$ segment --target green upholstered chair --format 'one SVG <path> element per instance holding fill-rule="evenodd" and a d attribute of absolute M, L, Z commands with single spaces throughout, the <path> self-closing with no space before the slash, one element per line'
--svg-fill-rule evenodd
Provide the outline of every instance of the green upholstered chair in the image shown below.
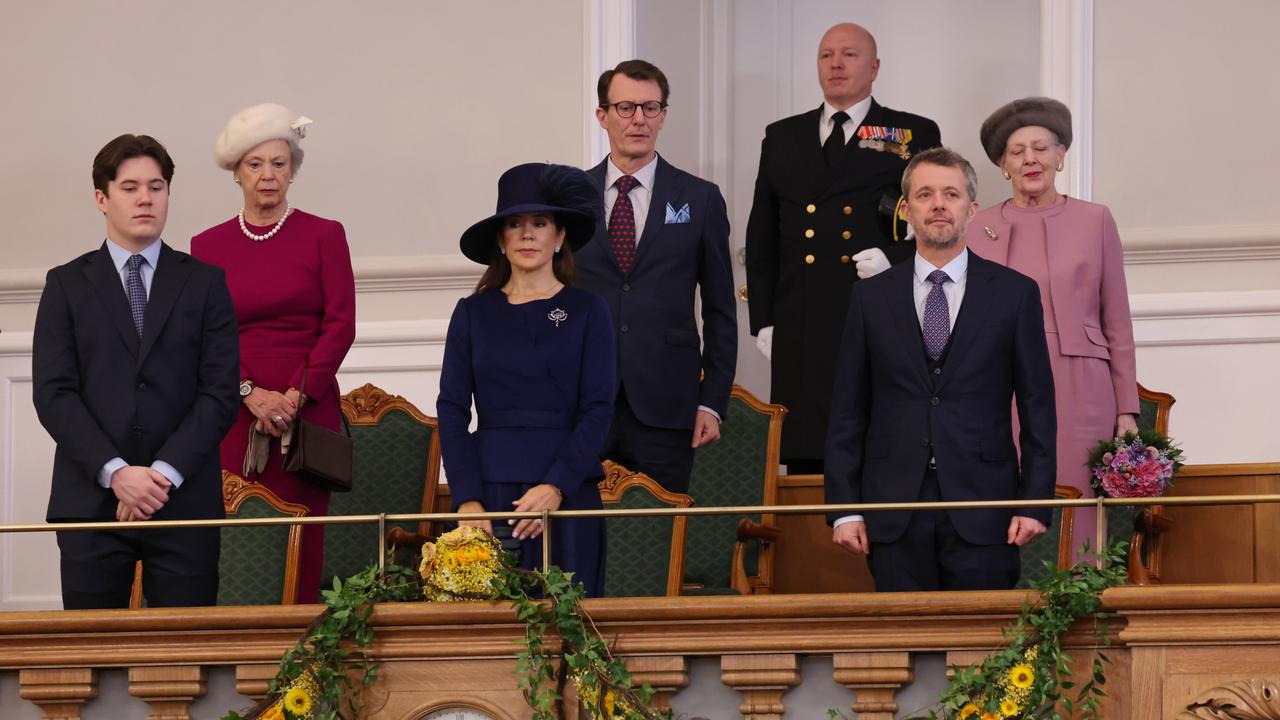
<path fill-rule="evenodd" d="M 686 531 L 688 518 L 684 516 L 655 516 L 651 517 L 610 517 L 607 522 L 608 544 L 606 567 L 605 596 L 610 597 L 643 597 L 680 595 L 683 574 Z M 605 509 L 647 509 L 691 506 L 694 500 L 688 495 L 669 492 L 644 473 L 633 472 L 611 461 L 604 461 L 605 477 L 598 483 Z"/>
<path fill-rule="evenodd" d="M 787 410 L 781 405 L 764 403 L 742 387 L 734 385 L 730 400 L 728 414 L 721 426 L 721 437 L 718 442 L 696 450 L 689 491 L 695 503 L 701 507 L 773 505 L 777 503 L 777 481 L 782 422 Z M 698 516 L 690 518 L 685 559 L 684 594 L 765 594 L 772 591 L 774 545 L 779 537 L 773 513 L 760 516 Z"/>
<path fill-rule="evenodd" d="M 298 566 L 300 557 L 301 525 L 264 525 L 260 526 L 223 527 L 221 532 L 220 579 L 217 601 L 218 605 L 254 605 L 295 604 Z M 308 510 L 303 505 L 285 502 L 263 485 L 248 481 L 224 469 L 222 473 L 224 506 L 229 519 L 303 517 Z M 131 608 L 142 607 L 142 588 L 141 563 L 137 563 L 130 603 Z"/>
<path fill-rule="evenodd" d="M 301 537 L 301 525 L 265 525 L 244 527 L 223 527 L 221 535 L 220 578 L 218 605 L 244 605 L 295 604 Z M 308 513 L 304 505 L 285 502 L 263 485 L 245 480 L 225 470 L 223 474 L 224 507 L 228 518 L 267 518 L 302 517 Z"/>
<path fill-rule="evenodd" d="M 1070 565 L 1075 540 L 1073 536 L 1073 520 L 1075 509 L 1071 507 L 1053 508 L 1052 515 L 1052 524 L 1049 532 L 1020 548 L 1021 576 L 1017 588 L 1029 588 L 1032 582 L 1049 577 L 1049 568 L 1045 562 L 1051 563 L 1055 569 L 1061 570 Z M 1081 496 L 1080 490 L 1067 485 L 1055 485 L 1055 498 L 1077 499 Z"/>
<path fill-rule="evenodd" d="M 329 515 L 361 515 L 422 513 L 434 511 L 440 467 L 440 450 L 436 419 L 425 415 L 403 397 L 391 395 L 370 383 L 343 395 L 342 406 L 354 441 L 353 488 L 350 492 L 332 494 L 329 508 Z M 323 576 L 330 587 L 335 576 L 345 579 L 377 561 L 379 543 L 377 523 L 326 526 Z M 387 531 L 398 530 L 414 537 L 427 537 L 430 532 L 430 522 L 390 524 Z"/>
<path fill-rule="evenodd" d="M 1162 535 L 1171 527 L 1171 522 L 1164 512 L 1164 507 L 1160 505 L 1150 505 L 1140 511 L 1134 506 L 1120 506 L 1107 508 L 1108 536 L 1112 537 L 1131 536 L 1128 560 L 1128 579 L 1130 583 L 1139 585 L 1156 584 L 1160 583 Z M 1140 402 L 1139 429 L 1154 431 L 1168 435 L 1171 407 L 1175 401 L 1174 397 L 1167 393 L 1149 390 L 1138 383 L 1138 393 Z"/>

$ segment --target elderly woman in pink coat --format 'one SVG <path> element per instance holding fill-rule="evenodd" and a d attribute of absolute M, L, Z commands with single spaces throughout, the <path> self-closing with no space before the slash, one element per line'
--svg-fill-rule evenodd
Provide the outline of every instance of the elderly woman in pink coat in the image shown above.
<path fill-rule="evenodd" d="M 1123 251 L 1115 220 L 1106 206 L 1061 195 L 1054 183 L 1072 139 L 1070 110 L 1051 98 L 1031 97 L 1015 100 L 996 110 L 981 126 L 980 139 L 987 154 L 1011 183 L 1012 198 L 980 211 L 969 225 L 966 239 L 968 248 L 984 258 L 1006 265 L 1038 281 L 1055 384 L 1058 419 L 1057 450 L 1057 483 L 1078 488 L 1086 497 L 1092 495 L 1086 458 L 1097 441 L 1137 429 L 1138 400 L 1134 341 L 1125 279 Z M 1076 508 L 1074 530 L 1077 560 L 1082 542 L 1095 538 L 1097 517 L 1093 508 Z"/>

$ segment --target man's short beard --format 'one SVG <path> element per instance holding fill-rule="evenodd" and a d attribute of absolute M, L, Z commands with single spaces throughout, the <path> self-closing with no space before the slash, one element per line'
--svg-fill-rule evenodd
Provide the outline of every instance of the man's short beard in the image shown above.
<path fill-rule="evenodd" d="M 936 240 L 930 237 L 928 233 L 918 233 L 917 236 L 918 241 L 931 248 L 936 249 L 948 249 L 961 239 L 964 231 L 964 227 L 957 227 L 953 226 L 954 232 L 948 237 L 944 239 Z"/>

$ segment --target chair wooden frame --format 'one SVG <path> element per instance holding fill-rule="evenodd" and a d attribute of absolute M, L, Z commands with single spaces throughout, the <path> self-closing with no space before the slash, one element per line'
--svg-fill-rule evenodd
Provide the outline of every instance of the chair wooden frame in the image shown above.
<path fill-rule="evenodd" d="M 618 503 L 626 491 L 637 486 L 645 489 L 660 501 L 672 507 L 685 508 L 693 506 L 693 498 L 686 494 L 670 492 L 645 473 L 632 471 L 617 463 L 607 460 L 603 464 L 605 475 L 598 485 L 603 503 Z M 679 596 L 683 581 L 684 557 L 688 517 L 682 515 L 673 517 L 668 577 L 666 587 L 666 596 Z"/>
<path fill-rule="evenodd" d="M 235 513 L 246 499 L 259 496 L 274 509 L 290 517 L 302 517 L 307 515 L 307 508 L 303 505 L 284 501 L 264 485 L 247 480 L 223 468 L 221 472 L 223 495 L 224 511 L 229 514 Z M 297 583 L 300 562 L 302 526 L 295 524 L 289 526 L 286 544 L 285 571 L 282 584 L 281 605 L 291 605 L 296 603 Z M 142 607 L 142 564 L 139 560 L 135 565 L 135 576 L 131 591 L 129 607 L 133 609 Z"/>
<path fill-rule="evenodd" d="M 1128 579 L 1131 584 L 1142 585 L 1159 584 L 1161 575 L 1162 553 L 1162 535 L 1172 527 L 1172 523 L 1164 513 L 1164 505 L 1152 505 L 1139 512 L 1135 520 L 1136 527 L 1131 538 L 1128 556 Z M 1155 431 L 1164 435 L 1168 434 L 1171 406 L 1177 401 L 1171 394 L 1150 390 L 1138 383 L 1137 388 L 1139 399 L 1156 403 Z M 1144 565 L 1142 561 L 1144 546 L 1147 550 L 1148 564 Z"/>
<path fill-rule="evenodd" d="M 427 469 L 420 512 L 425 513 L 434 512 L 438 490 L 441 461 L 441 452 L 438 419 L 421 412 L 414 404 L 401 396 L 392 395 L 369 382 L 341 396 L 341 408 L 349 424 L 357 426 L 374 426 L 380 423 L 386 414 L 394 410 L 402 410 L 416 421 L 433 429 L 428 450 Z M 431 536 L 431 524 L 428 520 L 419 524 L 417 536 L 394 527 L 388 534 L 397 540 L 393 544 L 407 544 L 416 540 L 420 543 Z"/>

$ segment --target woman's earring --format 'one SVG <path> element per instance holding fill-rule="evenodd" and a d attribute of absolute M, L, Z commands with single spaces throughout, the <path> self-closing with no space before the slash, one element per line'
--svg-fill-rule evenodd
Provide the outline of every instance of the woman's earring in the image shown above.
<path fill-rule="evenodd" d="M 233 178 L 234 182 L 238 185 L 242 184 L 241 183 L 240 179 L 237 177 L 238 178 Z"/>
<path fill-rule="evenodd" d="M 1056 169 L 1058 172 L 1062 172 L 1064 168 L 1064 163 L 1060 161 Z"/>
<path fill-rule="evenodd" d="M 561 246 L 557 246 L 554 251 L 557 255 L 558 254 L 561 252 Z"/>
<path fill-rule="evenodd" d="M 1006 180 L 1011 180 L 1011 175 L 1009 172 L 1005 171 L 1004 170 L 1003 175 Z"/>

